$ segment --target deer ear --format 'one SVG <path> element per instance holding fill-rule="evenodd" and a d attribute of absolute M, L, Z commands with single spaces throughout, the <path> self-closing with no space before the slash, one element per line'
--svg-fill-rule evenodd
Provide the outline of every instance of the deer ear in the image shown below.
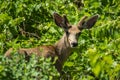
<path fill-rule="evenodd" d="M 89 29 L 93 27 L 96 22 L 98 18 L 98 15 L 95 15 L 93 16 L 86 21 L 82 24 L 82 28 L 86 28 Z"/>
<path fill-rule="evenodd" d="M 83 23 L 84 25 L 86 18 L 87 20 L 87 16 L 84 16 L 78 23 L 78 27 L 79 29 L 83 29 Z"/>
<path fill-rule="evenodd" d="M 93 16 L 87 20 L 86 21 L 87 17 L 88 16 L 85 16 L 79 21 L 78 26 L 79 29 L 89 29 L 93 27 L 96 22 L 98 18 L 98 15 L 95 15 Z"/>
<path fill-rule="evenodd" d="M 68 29 L 69 23 L 67 18 L 64 14 L 63 17 L 58 14 L 59 13 L 54 13 L 53 16 L 55 22 L 57 26 L 59 26 L 65 29 Z"/>
<path fill-rule="evenodd" d="M 53 13 L 53 18 L 57 26 L 58 26 L 62 27 L 63 19 L 64 18 L 57 13 Z"/>

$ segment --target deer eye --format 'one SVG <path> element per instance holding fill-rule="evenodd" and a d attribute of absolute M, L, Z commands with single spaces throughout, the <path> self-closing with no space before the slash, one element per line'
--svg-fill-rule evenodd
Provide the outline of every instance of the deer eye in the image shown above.
<path fill-rule="evenodd" d="M 67 30 L 66 33 L 68 36 L 70 34 Z"/>

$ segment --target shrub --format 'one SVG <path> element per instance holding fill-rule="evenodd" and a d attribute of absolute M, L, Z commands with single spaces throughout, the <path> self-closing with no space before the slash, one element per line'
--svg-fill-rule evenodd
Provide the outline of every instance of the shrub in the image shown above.
<path fill-rule="evenodd" d="M 52 79 L 50 80 L 56 79 L 60 76 L 49 59 L 45 59 L 41 58 L 37 59 L 34 55 L 31 58 L 29 62 L 26 62 L 23 55 L 15 55 L 18 53 L 14 52 L 13 51 L 13 55 L 14 55 L 12 59 L 8 59 L 3 57 L 4 53 L 11 47 L 15 49 L 22 47 L 26 48 L 44 45 L 54 44 L 61 36 L 63 32 L 62 30 L 57 27 L 56 26 L 53 22 L 52 18 L 52 14 L 53 12 L 57 12 L 61 14 L 67 14 L 67 16 L 71 23 L 77 23 L 80 19 L 81 17 L 85 15 L 90 16 L 95 14 L 99 14 L 99 18 L 97 22 L 94 27 L 90 30 L 84 30 L 81 35 L 79 39 L 79 45 L 77 50 L 72 54 L 64 65 L 63 71 L 66 73 L 63 78 L 68 77 L 74 80 L 79 80 L 84 79 L 89 80 L 93 79 L 114 80 L 120 79 L 119 72 L 120 74 L 120 68 L 119 62 L 120 58 L 119 53 L 120 55 L 120 34 L 119 36 L 120 30 L 120 16 L 119 18 L 120 10 L 120 4 L 119 6 L 120 1 L 116 0 L 83 0 L 85 1 L 79 0 L 74 0 L 76 1 L 70 0 L 35 0 L 1 0 L 0 3 L 0 60 L 0 79 L 5 80 L 11 80 L 25 79 L 32 80 L 38 78 L 45 80 L 48 79 Z M 39 71 L 35 68 L 40 67 Z"/>

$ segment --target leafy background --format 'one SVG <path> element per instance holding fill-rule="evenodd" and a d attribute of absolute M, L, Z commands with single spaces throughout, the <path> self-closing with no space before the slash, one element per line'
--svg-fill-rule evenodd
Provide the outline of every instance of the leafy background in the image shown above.
<path fill-rule="evenodd" d="M 94 80 L 98 79 L 103 80 L 119 80 L 120 78 L 120 1 L 118 0 L 64 0 L 0 0 L 0 79 L 3 80 L 34 80 L 38 79 L 43 80 L 48 80 L 59 79 L 60 76 L 49 59 L 39 58 L 38 60 L 33 54 L 29 62 L 26 62 L 23 55 L 18 55 L 17 52 L 13 51 L 13 55 L 11 59 L 5 58 L 4 57 L 4 53 L 11 47 L 15 49 L 22 48 L 27 48 L 34 47 L 42 45 L 48 45 L 53 44 L 58 40 L 59 40 L 63 33 L 63 30 L 57 27 L 54 22 L 52 17 L 52 13 L 54 12 L 58 12 L 60 14 L 66 14 L 69 20 L 72 24 L 76 24 L 84 15 L 91 16 L 95 14 L 99 14 L 99 18 L 97 22 L 94 27 L 90 30 L 83 30 L 83 31 L 79 39 L 79 43 L 78 50 L 77 50 L 72 54 L 64 65 L 63 71 L 66 73 L 62 78 L 63 79 L 68 78 L 74 80 Z"/>

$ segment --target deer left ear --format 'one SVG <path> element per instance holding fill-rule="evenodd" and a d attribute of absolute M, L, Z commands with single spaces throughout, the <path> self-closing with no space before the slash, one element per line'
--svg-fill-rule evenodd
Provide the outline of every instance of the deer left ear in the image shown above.
<path fill-rule="evenodd" d="M 82 23 L 82 28 L 85 29 L 83 28 L 88 29 L 92 28 L 97 21 L 98 17 L 98 15 L 95 15 L 93 16 L 87 20 L 83 22 L 85 23 Z"/>

